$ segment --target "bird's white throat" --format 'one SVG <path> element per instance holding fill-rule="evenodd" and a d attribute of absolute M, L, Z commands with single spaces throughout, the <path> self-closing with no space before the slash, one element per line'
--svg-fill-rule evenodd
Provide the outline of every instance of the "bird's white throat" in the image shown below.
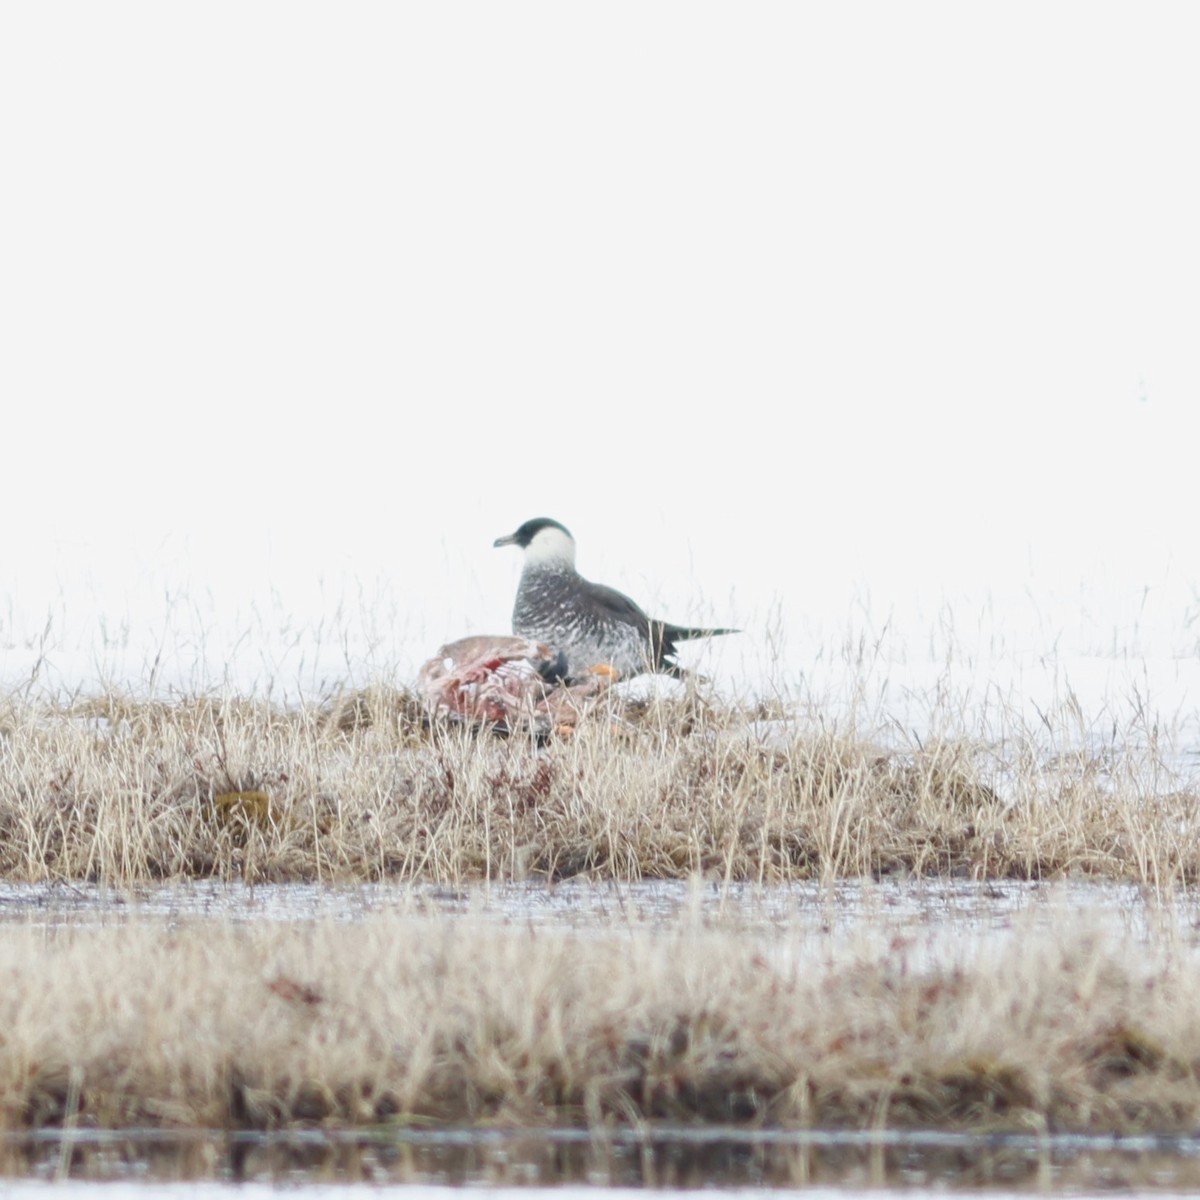
<path fill-rule="evenodd" d="M 573 568 L 575 564 L 575 540 L 564 530 L 553 527 L 546 527 L 536 533 L 525 549 L 525 567 L 566 567 Z"/>

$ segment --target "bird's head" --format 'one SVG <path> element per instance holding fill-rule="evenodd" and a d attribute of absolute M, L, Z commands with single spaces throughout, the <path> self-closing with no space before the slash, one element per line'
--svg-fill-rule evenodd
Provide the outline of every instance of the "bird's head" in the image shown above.
<path fill-rule="evenodd" d="M 525 551 L 527 564 L 563 565 L 574 568 L 575 560 L 575 542 L 568 529 L 557 521 L 547 518 L 536 518 L 525 522 L 513 533 L 496 539 L 494 547 L 516 545 Z"/>

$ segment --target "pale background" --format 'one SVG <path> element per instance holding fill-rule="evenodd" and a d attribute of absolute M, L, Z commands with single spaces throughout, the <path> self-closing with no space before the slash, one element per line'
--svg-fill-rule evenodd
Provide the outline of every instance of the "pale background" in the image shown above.
<path fill-rule="evenodd" d="M 876 646 L 891 665 L 966 661 L 987 675 L 1021 662 L 1166 662 L 1186 707 L 1200 629 L 1195 455 L 1200 424 L 1200 10 L 1185 4 L 238 3 L 7 3 L 0 11 L 0 382 L 5 448 L 0 678 L 6 686 L 265 689 L 287 698 L 373 677 L 407 678 L 444 638 L 506 628 L 520 557 L 490 544 L 529 516 L 553 515 L 577 534 L 581 568 L 672 620 L 739 624 L 748 632 L 686 656 L 726 686 L 795 687 L 824 663 Z"/>

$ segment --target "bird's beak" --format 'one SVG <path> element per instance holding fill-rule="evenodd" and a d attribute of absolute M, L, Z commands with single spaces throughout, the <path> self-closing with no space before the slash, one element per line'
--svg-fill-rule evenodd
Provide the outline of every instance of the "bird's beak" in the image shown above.
<path fill-rule="evenodd" d="M 511 534 L 497 538 L 492 545 L 496 548 L 516 544 L 516 534 Z"/>

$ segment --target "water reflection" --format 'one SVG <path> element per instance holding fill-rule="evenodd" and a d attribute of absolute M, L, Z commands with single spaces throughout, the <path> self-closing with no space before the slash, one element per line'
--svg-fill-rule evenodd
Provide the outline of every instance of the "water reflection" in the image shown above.
<path fill-rule="evenodd" d="M 314 1129 L 272 1134 L 168 1134 L 158 1131 L 40 1131 L 0 1136 L 0 1174 L 49 1180 L 262 1182 L 275 1185 L 362 1182 L 396 1185 L 576 1186 L 668 1189 L 832 1186 L 845 1189 L 890 1188 L 1090 1190 L 1199 1189 L 1200 1185 L 1200 1140 L 1183 1138 L 1054 1138 L 885 1133 L 878 1135 L 704 1128 L 594 1134 L 577 1130 L 513 1131 L 489 1130 L 329 1132 Z"/>

